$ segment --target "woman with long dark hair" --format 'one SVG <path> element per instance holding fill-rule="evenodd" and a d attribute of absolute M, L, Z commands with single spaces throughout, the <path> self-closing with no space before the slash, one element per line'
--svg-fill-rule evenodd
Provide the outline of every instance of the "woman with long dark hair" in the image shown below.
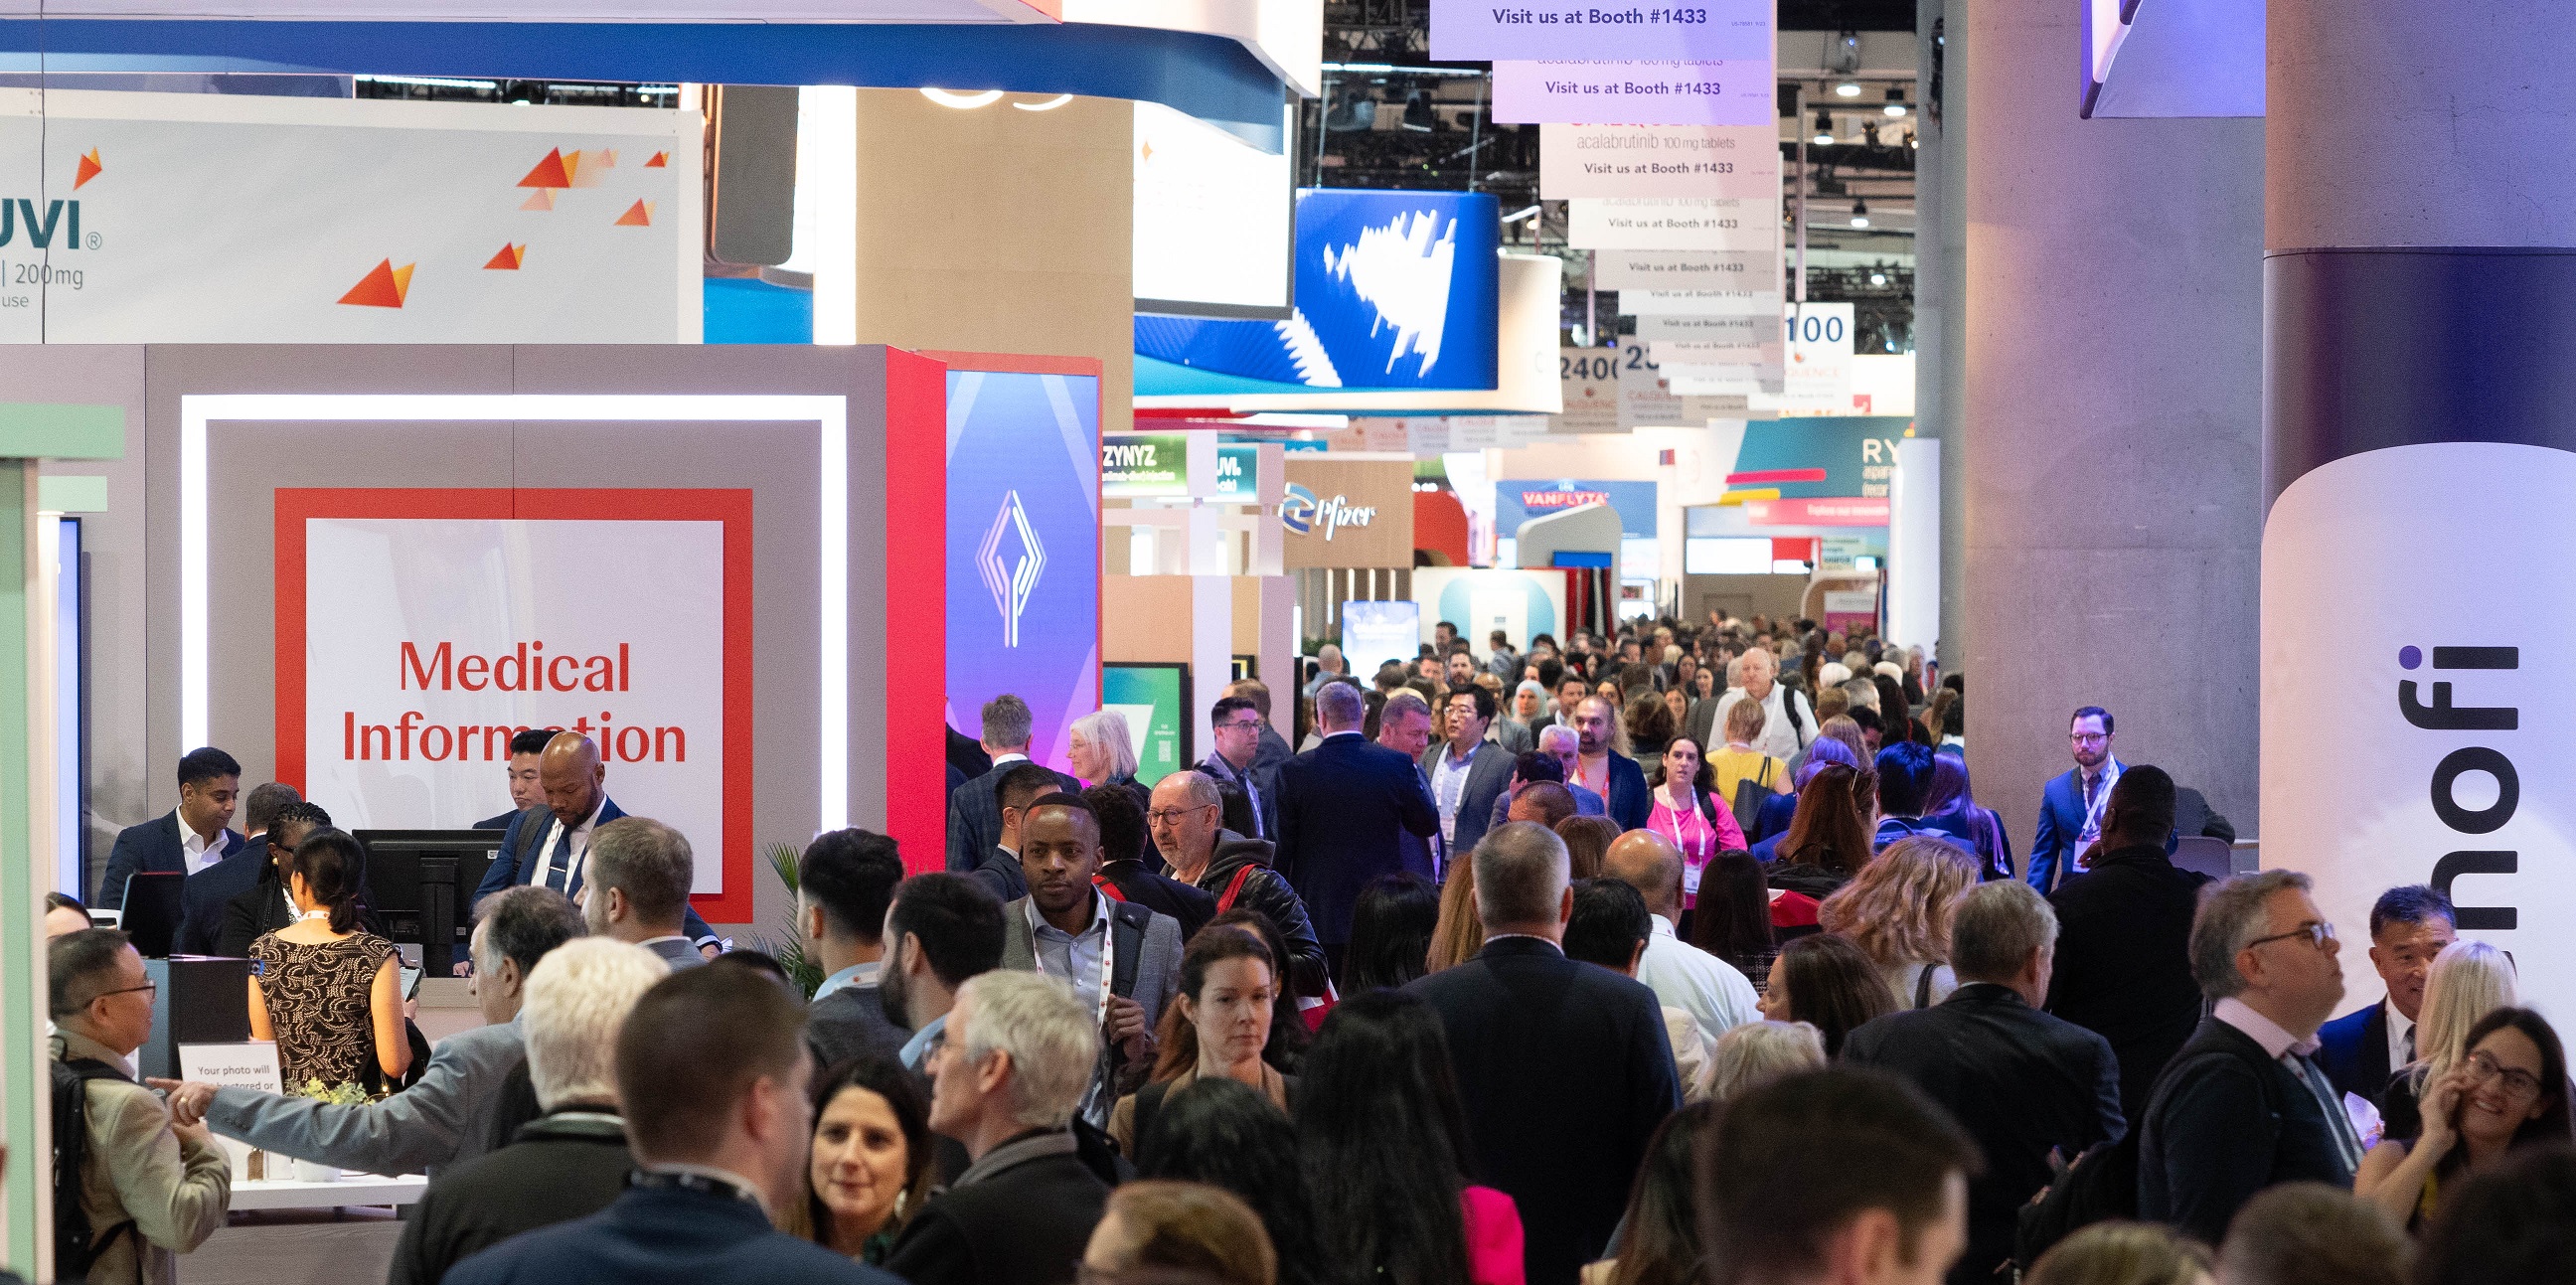
<path fill-rule="evenodd" d="M 1402 1285 L 1499 1285 L 1521 1280 L 1522 1237 L 1517 1210 L 1507 1195 L 1468 1183 L 1473 1154 L 1443 1028 L 1427 1003 L 1402 991 L 1374 991 L 1345 1000 L 1326 1021 L 1309 1056 L 1294 1111 L 1301 1155 L 1323 1256 L 1347 1281 Z"/>
<path fill-rule="evenodd" d="M 1688 735 L 1673 735 L 1647 775 L 1651 801 L 1648 828 L 1672 840 L 1682 855 L 1684 867 L 1683 906 L 1694 906 L 1706 863 L 1717 853 L 1749 846 L 1728 801 L 1718 796 L 1715 772 L 1696 741 Z M 1736 710 L 1752 703 L 1739 702 Z"/>
<path fill-rule="evenodd" d="M 2377 1204 L 2418 1233 L 2431 1222 L 2444 1196 L 2472 1175 L 2493 1169 L 2516 1149 L 2573 1142 L 2567 1060 L 2562 1042 L 2546 1020 L 2529 1008 L 2507 1007 L 2492 1010 L 2470 1030 L 2466 1057 L 2429 1083 L 2422 1099 L 2421 1130 L 2415 1138 L 2385 1140 L 2365 1157 L 2355 1180 L 2355 1195 Z"/>
<path fill-rule="evenodd" d="M 1695 1199 L 1697 1143 L 1717 1113 L 1717 1103 L 1703 1101 L 1687 1104 L 1666 1118 L 1648 1144 L 1610 1258 L 1584 1268 L 1582 1285 L 1694 1285 L 1702 1279 L 1700 1241 Z"/>
<path fill-rule="evenodd" d="M 1758 994 L 1764 986 L 1779 950 L 1772 920 L 1768 890 L 1760 863 L 1746 851 L 1720 852 L 1703 871 L 1699 896 L 1691 917 L 1693 945 L 1741 971 Z"/>
<path fill-rule="evenodd" d="M 1837 1057 L 1846 1036 L 1863 1023 L 1895 1011 L 1894 998 L 1871 958 L 1859 947 L 1839 936 L 1817 934 L 1790 941 L 1782 950 L 1761 997 L 1761 1011 L 1768 1021 L 1809 1023 L 1821 1032 L 1828 1057 Z"/>
<path fill-rule="evenodd" d="M 814 1118 L 803 1210 L 789 1212 L 788 1228 L 850 1258 L 872 1264 L 881 1263 L 907 1218 L 921 1209 L 933 1186 L 935 1153 L 924 1095 L 913 1076 L 895 1061 L 870 1054 L 830 1068 L 819 1077 L 813 1093 Z"/>
<path fill-rule="evenodd" d="M 1341 992 L 1354 995 L 1375 988 L 1397 989 L 1424 974 L 1427 954 L 1440 911 L 1440 888 L 1425 877 L 1406 870 L 1373 878 L 1361 891 L 1354 904 L 1351 937 L 1344 956 Z"/>
<path fill-rule="evenodd" d="M 1325 1285 L 1331 1278 L 1318 1247 L 1312 1207 L 1300 1162 L 1296 1131 L 1285 1114 L 1259 1091 L 1233 1080 L 1202 1079 L 1172 1091 L 1139 1142 L 1141 1176 L 1151 1179 L 1198 1182 L 1225 1189 L 1244 1200 L 1261 1219 L 1276 1254 L 1279 1285 Z"/>
<path fill-rule="evenodd" d="M 1864 798 L 1864 775 L 1855 769 L 1837 764 L 1824 767 L 1802 788 L 1794 818 L 1776 847 L 1778 859 L 1768 878 L 1771 886 L 1821 899 L 1848 882 L 1871 859 L 1870 820 L 1863 812 L 1873 806 Z"/>
<path fill-rule="evenodd" d="M 1273 998 L 1273 1016 L 1263 1054 L 1264 1061 L 1283 1075 L 1296 1075 L 1309 1040 L 1311 1028 L 1304 1022 L 1295 990 L 1283 970 Z M 1210 920 L 1207 928 L 1230 927 L 1254 933 L 1263 941 L 1273 962 L 1290 959 L 1286 939 L 1277 925 L 1264 914 L 1243 904 Z"/>
<path fill-rule="evenodd" d="M 365 852 L 355 837 L 334 828 L 309 833 L 283 861 L 284 889 L 294 909 L 295 920 L 252 941 L 248 955 L 262 966 L 248 981 L 249 1022 L 253 1039 L 276 1042 L 286 1089 L 315 1096 L 353 1085 L 379 1097 L 409 1070 L 412 1054 L 400 993 L 400 959 L 392 942 L 360 928 L 359 883 Z"/>

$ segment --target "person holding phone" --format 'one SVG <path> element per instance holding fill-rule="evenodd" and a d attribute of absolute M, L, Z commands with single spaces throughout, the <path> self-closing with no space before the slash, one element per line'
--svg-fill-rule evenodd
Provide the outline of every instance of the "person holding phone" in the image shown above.
<path fill-rule="evenodd" d="M 2492 1169 L 2517 1149 L 2573 1141 L 2566 1057 L 2562 1043 L 2546 1020 L 2528 1008 L 2504 1007 L 2487 1014 L 2469 1033 L 2467 1058 L 2429 1083 L 2423 1101 L 2421 1133 L 2412 1140 L 2389 1139 L 2368 1152 L 2355 1177 L 2355 1195 L 2378 1205 L 2418 1234 L 2431 1220 L 2445 1196 L 2473 1174 Z"/>

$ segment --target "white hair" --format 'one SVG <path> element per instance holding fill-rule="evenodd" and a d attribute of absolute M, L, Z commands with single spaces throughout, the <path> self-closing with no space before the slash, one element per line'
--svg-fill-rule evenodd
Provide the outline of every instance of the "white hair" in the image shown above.
<path fill-rule="evenodd" d="M 522 1020 L 530 1076 L 540 1106 L 548 1111 L 568 1102 L 616 1102 L 615 1053 L 621 1026 L 644 992 L 670 972 L 667 964 L 649 949 L 604 936 L 576 938 L 546 953 L 527 978 Z"/>
<path fill-rule="evenodd" d="M 1109 779 L 1133 778 L 1140 764 L 1131 743 L 1127 722 L 1124 716 L 1114 711 L 1103 710 L 1078 718 L 1072 726 L 1072 732 L 1083 737 L 1095 752 L 1107 758 Z"/>
<path fill-rule="evenodd" d="M 1826 1067 L 1827 1059 L 1820 1030 L 1809 1023 L 1764 1020 L 1738 1025 L 1716 1039 L 1693 1097 L 1723 1103 L 1770 1082 L 1798 1072 Z"/>
<path fill-rule="evenodd" d="M 1064 981 L 1033 972 L 998 970 L 977 975 L 960 987 L 958 1002 L 973 1004 L 964 1039 L 964 1055 L 970 1066 L 980 1066 L 997 1052 L 1010 1057 L 1009 1095 L 1014 1122 L 1032 1129 L 1064 1128 L 1091 1082 L 1099 1055 L 1099 1033 L 1090 1013 Z"/>
<path fill-rule="evenodd" d="M 1840 686 L 1849 680 L 1852 676 L 1850 669 L 1840 661 L 1828 661 L 1819 666 L 1818 681 L 1820 689 Z"/>
<path fill-rule="evenodd" d="M 1549 748 L 1552 744 L 1562 741 L 1569 741 L 1579 743 L 1579 734 L 1571 727 L 1563 723 L 1554 723 L 1540 731 L 1535 747 L 1542 751 L 1553 753 Z"/>

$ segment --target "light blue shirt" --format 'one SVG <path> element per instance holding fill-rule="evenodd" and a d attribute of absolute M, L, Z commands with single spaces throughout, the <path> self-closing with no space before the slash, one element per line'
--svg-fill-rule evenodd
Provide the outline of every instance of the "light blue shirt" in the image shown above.
<path fill-rule="evenodd" d="M 907 1069 L 919 1071 L 931 1044 L 944 1034 L 945 1013 L 927 1023 L 910 1037 L 898 1052 L 899 1059 Z"/>
<path fill-rule="evenodd" d="M 863 987 L 876 985 L 881 967 L 880 960 L 850 966 L 832 974 L 821 983 L 812 997 L 814 1001 L 819 1001 L 840 990 L 853 985 Z"/>
<path fill-rule="evenodd" d="M 1095 891 L 1095 907 L 1089 926 L 1078 936 L 1068 934 L 1048 923 L 1031 898 L 1026 905 L 1039 972 L 1069 982 L 1087 1011 L 1099 1008 L 1102 961 L 1111 917 L 1104 896 Z"/>
<path fill-rule="evenodd" d="M 1441 820 L 1441 832 L 1444 843 L 1454 842 L 1457 815 L 1472 758 L 1456 756 L 1452 744 L 1443 741 L 1430 782 Z"/>

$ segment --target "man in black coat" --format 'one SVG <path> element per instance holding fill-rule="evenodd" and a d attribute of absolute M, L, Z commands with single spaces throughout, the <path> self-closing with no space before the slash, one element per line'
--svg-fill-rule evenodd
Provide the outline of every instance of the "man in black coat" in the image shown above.
<path fill-rule="evenodd" d="M 2060 931 L 2046 1011 L 2104 1036 L 2121 1062 L 2121 1107 L 2126 1118 L 2137 1121 L 2158 1073 L 2192 1033 L 2202 1014 L 2202 990 L 2193 977 L 2188 949 L 2194 912 L 2206 876 L 2175 868 L 2165 855 L 2164 840 L 2171 830 L 2175 793 L 2170 777 L 2155 766 L 2137 765 L 2123 771 L 2106 806 L 2099 849 L 2088 872 L 2067 878 L 2050 897 Z"/>
<path fill-rule="evenodd" d="M 1070 1123 L 1089 1080 L 1062 1068 L 1090 1068 L 1099 1056 L 1095 1015 L 1060 984 L 1034 973 L 1003 970 L 979 975 L 965 982 L 946 1018 L 945 1037 L 928 1063 L 933 1085 L 930 1125 L 940 1134 L 963 1144 L 972 1162 L 964 1173 L 906 1223 L 886 1261 L 886 1269 L 914 1285 L 1060 1285 L 1071 1280 L 1110 1190 L 1080 1159 Z"/>
<path fill-rule="evenodd" d="M 949 791 L 946 836 L 946 868 L 952 872 L 967 873 L 984 864 L 1004 835 L 998 789 L 1012 766 L 1029 761 L 1033 716 L 1022 698 L 1006 693 L 994 698 L 983 707 L 980 748 L 990 757 L 992 768 Z M 1050 770 L 1060 790 L 1077 794 L 1084 787 L 1074 777 Z"/>
<path fill-rule="evenodd" d="M 178 770 L 179 804 L 171 813 L 121 830 L 115 839 L 98 893 L 89 903 L 100 909 L 122 909 L 128 880 L 136 873 L 194 874 L 215 865 L 221 858 L 243 849 L 243 835 L 228 829 L 239 796 L 240 768 L 236 760 L 220 749 L 204 746 L 182 757 Z"/>
<path fill-rule="evenodd" d="M 1573 906 L 1566 849 L 1553 833 L 1533 823 L 1515 821 L 1488 833 L 1473 855 L 1477 905 L 1488 939 L 1476 958 L 1407 985 L 1439 1015 L 1447 1037 L 1480 1179 L 1513 1197 L 1525 1231 L 1525 1266 L 1530 1285 L 1574 1285 L 1582 1265 L 1604 1255 L 1654 1131 L 1681 1102 L 1676 1070 L 1659 1005 L 1650 989 L 1604 968 L 1567 959 L 1559 945 Z"/>
<path fill-rule="evenodd" d="M 1102 863 L 1094 883 L 1113 899 L 1139 904 L 1177 920 L 1184 943 L 1217 914 L 1215 897 L 1189 882 L 1153 873 L 1143 862 L 1147 844 L 1147 817 L 1132 791 L 1122 786 L 1096 786 L 1082 793 L 1098 817 Z"/>
<path fill-rule="evenodd" d="M 172 944 L 172 954 L 214 955 L 230 901 L 261 883 L 272 863 L 267 834 L 283 810 L 303 800 L 293 787 L 271 781 L 251 789 L 242 803 L 244 842 L 214 864 L 187 876 L 182 887 L 182 919 Z"/>
<path fill-rule="evenodd" d="M 806 1035 L 821 1071 L 863 1054 L 896 1059 L 912 1033 L 890 1020 L 878 988 L 884 954 L 883 929 L 896 887 L 906 874 L 893 838 L 860 829 L 842 829 L 820 835 L 809 844 L 800 863 L 797 914 L 805 951 L 826 973 L 808 1009 Z"/>
<path fill-rule="evenodd" d="M 1221 827 L 1223 803 L 1219 786 L 1203 772 L 1181 771 L 1167 776 L 1154 787 L 1149 818 L 1153 840 L 1176 878 L 1185 879 L 1213 897 L 1219 915 L 1241 906 L 1266 916 L 1286 940 L 1290 958 L 1285 967 L 1298 995 L 1322 997 L 1329 981 L 1325 954 L 1298 893 L 1271 865 L 1272 845 Z"/>
<path fill-rule="evenodd" d="M 2119 1100 L 2119 1065 L 2107 1041 L 2093 1032 L 2038 1011 L 2050 977 L 2056 932 L 2054 914 L 2037 892 L 2017 880 L 2001 880 L 1977 885 L 1958 905 L 1952 930 L 1951 962 L 1961 985 L 1947 1000 L 1930 1008 L 1894 1013 L 1863 1024 L 1848 1035 L 1841 1055 L 1844 1065 L 1876 1065 L 1906 1078 L 1944 1108 L 1978 1144 L 1986 1165 L 1968 1187 L 1968 1247 L 1947 1277 L 1951 1285 L 1983 1285 L 2013 1253 L 2018 1210 L 2051 1179 L 2050 1152 L 2071 1158 L 2095 1143 L 2116 1140 L 2127 1131 Z"/>
<path fill-rule="evenodd" d="M 1277 791 L 1279 822 L 1278 864 L 1308 908 L 1317 936 L 1335 963 L 1349 935 L 1352 909 L 1361 889 L 1373 878 L 1403 868 L 1401 834 L 1425 838 L 1437 832 L 1438 816 L 1414 759 L 1367 741 L 1361 733 L 1365 702 L 1357 686 L 1334 682 L 1316 696 L 1317 717 L 1324 735 L 1320 745 L 1281 764 Z M 1414 872 L 1431 877 L 1427 866 Z"/>
<path fill-rule="evenodd" d="M 2165 1069 L 2139 1122 L 2138 1213 L 2142 1219 L 2169 1223 L 2206 1243 L 2219 1243 L 2239 1209 L 2265 1187 L 2308 1180 L 2349 1190 L 2362 1157 L 2362 1145 L 2326 1072 L 2315 1062 L 2316 1032 L 2343 997 L 2338 940 L 2309 895 L 2310 880 L 2297 872 L 2277 870 L 2223 880 L 2203 902 L 2189 942 L 2194 969 L 2215 1007 Z"/>
<path fill-rule="evenodd" d="M 768 976 L 750 968 L 698 967 L 671 974 L 648 989 L 620 1028 L 614 1045 L 617 1089 L 637 1167 L 630 1186 L 599 1213 L 516 1236 L 459 1262 L 446 1276 L 447 1285 L 767 1285 L 779 1281 L 897 1285 L 888 1274 L 776 1229 L 766 1210 L 785 1210 L 805 1198 L 805 1160 L 811 1135 L 811 1061 L 802 1036 L 803 1008 Z"/>

